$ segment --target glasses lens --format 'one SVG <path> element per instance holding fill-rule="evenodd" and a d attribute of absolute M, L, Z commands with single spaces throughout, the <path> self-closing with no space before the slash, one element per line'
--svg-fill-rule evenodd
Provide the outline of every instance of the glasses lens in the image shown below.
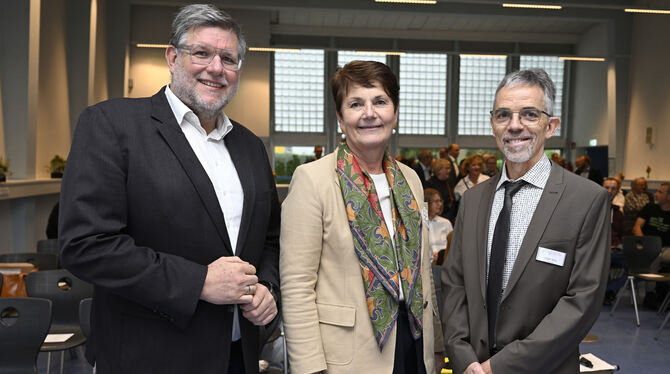
<path fill-rule="evenodd" d="M 510 110 L 506 109 L 498 109 L 493 112 L 493 119 L 494 123 L 499 124 L 504 124 L 508 123 L 512 116 L 512 112 Z"/>
<path fill-rule="evenodd" d="M 194 44 L 191 48 L 190 53 L 192 62 L 196 64 L 203 65 L 208 65 L 211 61 L 215 53 L 214 49 L 208 46 L 204 45 Z"/>
<path fill-rule="evenodd" d="M 235 70 L 239 69 L 240 65 L 240 60 L 238 59 L 236 51 L 228 50 L 222 50 L 219 56 L 224 67 L 229 70 Z"/>
<path fill-rule="evenodd" d="M 540 110 L 533 108 L 526 108 L 519 111 L 520 121 L 525 125 L 534 125 L 538 123 L 541 117 L 542 113 Z"/>

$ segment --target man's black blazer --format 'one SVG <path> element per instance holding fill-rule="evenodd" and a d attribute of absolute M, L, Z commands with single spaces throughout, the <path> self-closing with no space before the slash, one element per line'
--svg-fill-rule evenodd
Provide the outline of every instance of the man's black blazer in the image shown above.
<path fill-rule="evenodd" d="M 212 184 L 176 121 L 162 89 L 151 98 L 110 100 L 88 108 L 80 115 L 63 180 L 60 204 L 60 223 L 61 264 L 75 275 L 95 285 L 92 318 L 92 336 L 89 347 L 96 359 L 98 373 L 227 373 L 233 318 L 233 306 L 215 305 L 199 300 L 209 263 L 222 256 L 233 256 L 222 212 Z M 244 190 L 243 211 L 237 246 L 237 256 L 255 266 L 259 280 L 279 286 L 278 270 L 280 210 L 276 188 L 263 142 L 241 125 L 233 121 L 233 129 L 224 138 Z M 240 314 L 240 321 L 246 373 L 258 372 L 259 329 Z"/>

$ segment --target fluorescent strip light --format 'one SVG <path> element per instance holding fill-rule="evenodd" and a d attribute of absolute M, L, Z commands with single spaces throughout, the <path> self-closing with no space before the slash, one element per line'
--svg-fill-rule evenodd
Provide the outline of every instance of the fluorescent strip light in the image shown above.
<path fill-rule="evenodd" d="M 543 9 L 558 10 L 562 9 L 562 5 L 553 5 L 531 4 L 509 3 L 503 3 L 502 5 L 503 7 L 514 8 L 518 8 L 539 9 Z"/>
<path fill-rule="evenodd" d="M 405 52 L 398 52 L 378 51 L 355 51 L 355 53 L 364 54 L 374 54 L 393 55 L 398 55 L 396 56 L 404 55 L 407 53 Z"/>
<path fill-rule="evenodd" d="M 503 55 L 485 54 L 461 54 L 458 56 L 463 57 L 478 57 L 497 58 L 507 58 L 507 55 Z"/>
<path fill-rule="evenodd" d="M 640 9 L 628 8 L 623 10 L 625 10 L 625 12 L 634 13 L 657 14 L 670 14 L 670 10 L 666 10 L 646 9 Z"/>
<path fill-rule="evenodd" d="M 248 49 L 249 51 L 258 52 L 274 52 L 278 51 L 283 52 L 300 52 L 301 50 L 302 49 L 286 48 L 281 48 L 261 47 L 249 47 Z"/>
<path fill-rule="evenodd" d="M 163 49 L 168 47 L 168 44 L 158 44 L 142 43 L 138 43 L 137 42 L 136 47 L 141 48 L 159 48 Z"/>
<path fill-rule="evenodd" d="M 563 56 L 559 56 L 560 61 L 561 60 L 576 61 L 584 61 L 603 62 L 607 60 L 605 58 L 595 57 L 575 57 Z"/>
<path fill-rule="evenodd" d="M 437 0 L 375 0 L 375 2 L 380 3 L 392 3 L 411 4 L 426 4 L 433 5 L 437 3 Z"/>

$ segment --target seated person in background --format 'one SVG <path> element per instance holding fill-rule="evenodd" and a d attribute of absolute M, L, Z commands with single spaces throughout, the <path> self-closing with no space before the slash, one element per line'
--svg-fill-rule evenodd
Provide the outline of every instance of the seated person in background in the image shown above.
<path fill-rule="evenodd" d="M 419 161 L 412 167 L 419 177 L 425 189 L 426 186 L 426 182 L 430 179 L 431 175 L 431 168 L 433 160 L 433 156 L 430 149 L 423 149 L 418 152 L 417 156 Z"/>
<path fill-rule="evenodd" d="M 656 260 L 651 265 L 651 272 L 670 272 L 670 190 L 670 182 L 664 182 L 659 187 L 655 195 L 656 203 L 648 203 L 640 212 L 633 228 L 633 234 L 637 236 L 657 236 L 661 237 L 663 250 Z M 645 297 L 645 303 L 655 308 L 659 302 L 662 301 L 667 291 L 667 284 L 661 283 L 656 283 L 656 295 L 647 293 L 647 297 Z"/>
<path fill-rule="evenodd" d="M 445 159 L 438 159 L 433 163 L 432 170 L 433 175 L 426 184 L 427 189 L 428 188 L 434 189 L 438 191 L 443 201 L 443 209 L 439 215 L 453 222 L 455 219 L 457 212 L 457 204 L 455 200 L 453 190 L 450 181 L 451 163 Z"/>
<path fill-rule="evenodd" d="M 611 219 L 612 223 L 611 232 L 611 256 L 610 269 L 605 298 L 605 305 L 611 305 L 615 298 L 617 291 L 625 284 L 627 276 L 627 267 L 624 255 L 622 249 L 622 240 L 624 228 L 623 214 L 619 206 L 614 203 L 614 199 L 620 191 L 618 181 L 614 178 L 609 177 L 604 179 L 603 186 L 608 192 L 612 201 L 611 210 Z"/>
<path fill-rule="evenodd" d="M 482 171 L 484 162 L 483 157 L 478 154 L 467 157 L 463 165 L 465 177 L 459 181 L 454 190 L 454 193 L 459 196 L 462 196 L 465 192 L 479 183 L 490 178 L 486 175 L 482 175 Z"/>
<path fill-rule="evenodd" d="M 576 170 L 575 173 L 581 176 L 593 181 L 599 185 L 602 185 L 603 181 L 603 177 L 599 169 L 591 168 L 591 160 L 589 156 L 585 155 L 584 156 L 578 157 L 575 161 Z"/>
<path fill-rule="evenodd" d="M 621 189 L 622 182 L 621 178 L 617 177 L 612 177 L 612 179 L 613 179 L 617 182 L 618 188 L 617 192 L 612 202 L 615 205 L 619 207 L 622 213 L 623 213 L 624 206 L 625 202 L 625 197 Z"/>
<path fill-rule="evenodd" d="M 624 215 L 625 233 L 627 235 L 631 234 L 639 212 L 648 204 L 653 201 L 651 196 L 647 192 L 647 183 L 645 178 L 640 177 L 631 181 L 631 191 L 625 195 L 624 209 L 623 211 Z"/>
<path fill-rule="evenodd" d="M 443 209 L 443 200 L 438 190 L 431 188 L 426 188 L 424 191 L 424 199 L 428 207 L 428 216 L 429 220 L 428 224 L 429 238 L 433 256 L 433 263 L 437 258 L 439 251 L 447 248 L 447 237 L 450 232 L 453 231 L 453 227 L 450 221 L 440 216 Z"/>
<path fill-rule="evenodd" d="M 493 155 L 485 155 L 484 158 L 486 169 L 483 173 L 484 174 L 490 177 L 494 176 L 496 174 L 499 172 L 497 165 L 497 158 Z"/>

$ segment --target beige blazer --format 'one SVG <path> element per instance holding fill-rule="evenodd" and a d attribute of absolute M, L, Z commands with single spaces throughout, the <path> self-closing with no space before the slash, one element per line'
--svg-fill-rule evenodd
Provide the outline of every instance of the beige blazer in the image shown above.
<path fill-rule="evenodd" d="M 496 341 L 500 350 L 491 359 L 492 372 L 496 374 L 516 373 L 579 373 L 578 354 L 579 344 L 599 315 L 604 294 L 610 261 L 610 204 L 608 192 L 591 181 L 571 173 L 554 163 L 551 172 L 524 238 L 506 288 L 502 296 L 496 327 Z M 446 299 L 444 306 L 445 335 L 448 355 L 453 365 L 454 373 L 461 373 L 472 361 L 483 362 L 491 357 L 488 348 L 488 324 L 486 306 L 487 241 L 489 218 L 495 190 L 500 174 L 467 191 L 461 201 L 450 252 L 441 276 Z M 537 260 L 539 246 L 565 254 L 562 267 Z"/>
<path fill-rule="evenodd" d="M 294 173 L 288 194 L 282 205 L 282 223 L 280 239 L 280 270 L 283 318 L 291 373 L 310 373 L 325 370 L 329 373 L 391 373 L 393 369 L 396 334 L 395 326 L 381 353 L 375 339 L 366 304 L 359 260 L 355 253 L 336 170 L 336 151 L 319 160 L 299 166 Z M 438 314 L 431 268 L 432 253 L 430 248 L 427 229 L 424 222 L 422 231 L 423 243 L 421 270 L 424 297 L 423 332 L 424 362 L 428 373 L 434 372 L 434 351 L 442 352 L 444 347 Z M 405 165 L 400 164 L 401 171 L 409 183 L 416 200 L 422 207 L 423 197 L 422 185 L 416 173 Z"/>

